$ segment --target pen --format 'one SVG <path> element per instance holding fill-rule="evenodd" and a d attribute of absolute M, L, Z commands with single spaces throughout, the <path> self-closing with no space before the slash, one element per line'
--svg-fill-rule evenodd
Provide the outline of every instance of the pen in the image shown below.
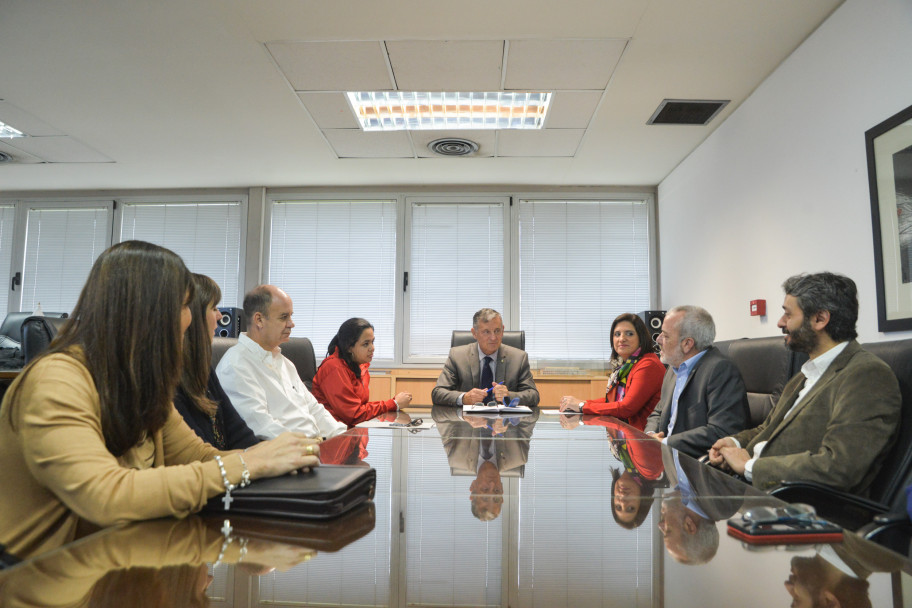
<path fill-rule="evenodd" d="M 491 392 L 494 388 L 494 386 L 493 386 L 486 389 L 486 392 Z M 497 385 L 502 385 L 504 384 L 503 380 L 502 382 L 497 383 Z"/>

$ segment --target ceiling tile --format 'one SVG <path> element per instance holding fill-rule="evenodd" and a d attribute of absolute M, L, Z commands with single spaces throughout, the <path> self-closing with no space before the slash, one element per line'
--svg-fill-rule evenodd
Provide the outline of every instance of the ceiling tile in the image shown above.
<path fill-rule="evenodd" d="M 22 132 L 32 136 L 40 136 L 63 135 L 66 134 L 41 121 L 34 116 L 6 101 L 0 99 L 0 121 L 13 127 Z"/>
<path fill-rule="evenodd" d="M 24 151 L 51 163 L 109 163 L 114 161 L 100 153 L 87 147 L 80 142 L 68 136 L 49 136 L 47 137 L 31 137 L 19 138 L 9 141 L 10 146 Z"/>
<path fill-rule="evenodd" d="M 582 137 L 585 132 L 585 129 L 544 129 L 542 130 L 505 130 L 499 132 L 498 145 L 498 157 L 574 157 Z"/>
<path fill-rule="evenodd" d="M 587 40 L 510 40 L 508 49 L 505 88 L 512 90 L 604 90 L 626 46 L 627 39 L 591 39 Z"/>
<path fill-rule="evenodd" d="M 331 93 L 301 93 L 297 94 L 320 129 L 355 129 L 360 128 L 345 94 L 338 92 Z"/>
<path fill-rule="evenodd" d="M 1 153 L 11 156 L 13 160 L 7 163 L 0 163 L 0 168 L 17 164 L 35 164 L 44 162 L 42 159 L 8 145 L 0 141 L 0 153 Z"/>
<path fill-rule="evenodd" d="M 603 91 L 559 91 L 553 95 L 545 125 L 545 129 L 558 129 L 587 128 L 602 96 Z"/>
<path fill-rule="evenodd" d="M 281 70 L 295 91 L 343 91 L 366 90 L 390 90 L 392 86 L 381 42 L 375 41 L 337 41 L 315 42 L 273 42 L 266 45 Z"/>
<path fill-rule="evenodd" d="M 410 158 L 414 157 L 408 136 L 405 131 L 387 132 L 365 132 L 358 129 L 328 129 L 323 132 L 339 158 Z"/>
<path fill-rule="evenodd" d="M 419 157 L 444 158 L 430 151 L 427 146 L 432 141 L 443 138 L 469 139 L 479 145 L 479 150 L 469 158 L 493 157 L 495 149 L 495 132 L 480 130 L 462 130 L 460 131 L 411 131 L 410 133 L 415 146 L 416 152 Z"/>
<path fill-rule="evenodd" d="M 504 40 L 478 41 L 429 40 L 425 41 L 388 41 L 386 45 L 398 89 L 405 91 L 500 91 L 501 87 Z"/>

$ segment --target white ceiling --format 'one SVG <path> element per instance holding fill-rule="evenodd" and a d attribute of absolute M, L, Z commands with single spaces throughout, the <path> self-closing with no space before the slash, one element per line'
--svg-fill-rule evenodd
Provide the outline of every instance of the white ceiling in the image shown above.
<path fill-rule="evenodd" d="M 0 149 L 19 162 L 0 164 L 0 192 L 22 190 L 291 186 L 474 185 L 585 186 L 655 186 L 717 127 L 843 0 L 765 0 L 761 2 L 722 0 L 566 0 L 562 2 L 466 0 L 455 5 L 425 0 L 368 3 L 363 0 L 69 0 L 0 0 L 0 120 L 28 132 L 32 138 L 0 140 Z M 363 133 L 357 127 L 342 90 L 554 90 L 552 112 L 542 131 Z M 708 126 L 663 126 L 645 124 L 663 98 L 732 100 Z M 458 134 L 480 144 L 473 158 L 438 158 L 425 148 L 430 140 Z"/>

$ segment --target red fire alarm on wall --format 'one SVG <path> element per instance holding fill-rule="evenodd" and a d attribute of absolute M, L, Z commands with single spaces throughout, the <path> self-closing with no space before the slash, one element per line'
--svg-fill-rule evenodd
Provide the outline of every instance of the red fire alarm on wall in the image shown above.
<path fill-rule="evenodd" d="M 751 300 L 750 303 L 750 316 L 766 316 L 766 304 L 765 300 Z"/>

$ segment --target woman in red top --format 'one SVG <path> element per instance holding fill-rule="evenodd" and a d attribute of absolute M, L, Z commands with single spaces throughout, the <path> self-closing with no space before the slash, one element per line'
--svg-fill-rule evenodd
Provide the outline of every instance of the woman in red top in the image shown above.
<path fill-rule="evenodd" d="M 336 419 L 351 426 L 409 405 L 412 397 L 410 393 L 400 392 L 391 400 L 368 402 L 370 376 L 368 370 L 374 351 L 374 327 L 366 320 L 354 317 L 344 322 L 328 346 L 327 357 L 320 366 L 313 380 L 312 394 L 325 406 Z"/>
<path fill-rule="evenodd" d="M 645 430 L 647 418 L 658 402 L 665 373 L 665 368 L 654 351 L 653 341 L 643 320 L 637 315 L 626 313 L 616 317 L 611 327 L 612 347 L 611 371 L 604 399 L 584 401 L 573 396 L 563 396 L 560 403 L 561 411 L 581 412 L 586 414 L 615 416 L 640 430 Z"/>

